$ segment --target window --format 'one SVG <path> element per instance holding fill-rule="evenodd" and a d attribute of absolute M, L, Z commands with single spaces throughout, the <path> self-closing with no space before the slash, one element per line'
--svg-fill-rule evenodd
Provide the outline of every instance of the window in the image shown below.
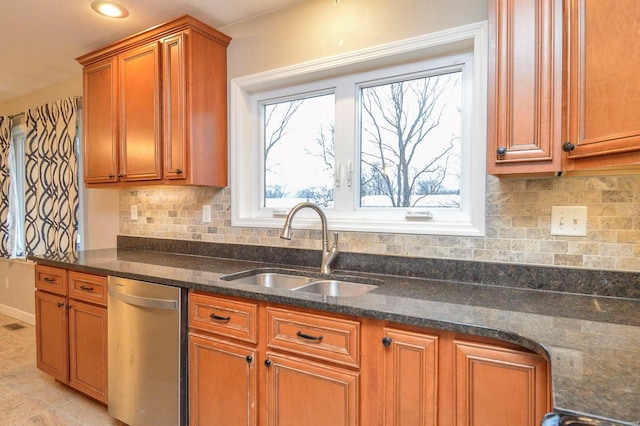
<path fill-rule="evenodd" d="M 231 93 L 232 113 L 236 120 L 231 130 L 232 174 L 232 226 L 280 227 L 286 211 L 301 201 L 311 201 L 324 208 L 332 230 L 453 235 L 482 235 L 484 231 L 485 133 L 486 107 L 486 63 L 485 24 L 477 24 L 326 60 L 233 80 Z M 299 227 L 317 227 L 317 218 L 310 213 L 306 221 L 302 212 Z"/>
<path fill-rule="evenodd" d="M 8 221 L 9 237 L 7 245 L 7 249 L 11 258 L 24 257 L 25 253 L 24 228 L 25 218 L 24 192 L 25 182 L 25 149 L 26 127 L 23 123 L 12 128 L 11 143 L 9 147 L 8 159 L 9 169 L 9 208 Z"/>

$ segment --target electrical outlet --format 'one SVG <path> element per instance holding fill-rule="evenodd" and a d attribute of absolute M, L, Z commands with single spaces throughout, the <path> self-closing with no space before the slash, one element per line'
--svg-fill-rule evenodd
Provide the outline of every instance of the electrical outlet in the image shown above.
<path fill-rule="evenodd" d="M 131 209 L 130 216 L 131 221 L 136 221 L 138 220 L 138 216 L 137 205 L 131 205 Z"/>
<path fill-rule="evenodd" d="M 553 206 L 551 212 L 551 235 L 576 236 L 586 236 L 587 224 L 587 206 Z"/>
<path fill-rule="evenodd" d="M 212 219 L 212 214 L 211 205 L 203 205 L 202 212 L 202 222 L 205 223 L 211 223 Z"/>

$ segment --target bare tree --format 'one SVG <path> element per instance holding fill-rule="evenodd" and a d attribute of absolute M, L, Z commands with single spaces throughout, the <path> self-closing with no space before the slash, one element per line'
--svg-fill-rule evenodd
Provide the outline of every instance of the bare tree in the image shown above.
<path fill-rule="evenodd" d="M 278 103 L 269 105 L 265 110 L 265 118 L 264 122 L 265 136 L 265 164 L 270 151 L 274 146 L 284 135 L 287 127 L 292 117 L 305 100 L 303 99 Z"/>
<path fill-rule="evenodd" d="M 441 99 L 450 82 L 450 75 L 443 75 L 416 79 L 368 88 L 362 90 L 362 109 L 370 120 L 370 126 L 363 126 L 362 143 L 369 142 L 375 149 L 371 151 L 362 150 L 362 160 L 363 166 L 361 184 L 363 194 L 374 191 L 389 198 L 393 207 L 409 207 L 416 204 L 417 200 L 412 201 L 412 196 L 418 193 L 418 186 L 421 181 L 432 181 L 431 191 L 438 191 L 446 173 L 447 161 L 458 137 L 454 134 L 449 141 L 433 151 L 426 162 L 419 164 L 425 157 L 419 155 L 419 146 L 428 142 L 430 133 L 439 126 L 446 103 Z M 418 200 L 428 195 L 424 193 Z M 365 170 L 365 164 L 369 169 Z"/>

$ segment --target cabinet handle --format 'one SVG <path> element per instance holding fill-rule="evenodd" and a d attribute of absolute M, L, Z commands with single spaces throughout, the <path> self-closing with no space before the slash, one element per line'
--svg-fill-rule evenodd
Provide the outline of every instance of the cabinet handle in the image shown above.
<path fill-rule="evenodd" d="M 387 337 L 383 337 L 382 339 L 382 343 L 384 347 L 388 347 L 391 346 L 392 340 L 391 338 Z"/>
<path fill-rule="evenodd" d="M 94 289 L 93 287 L 85 286 L 86 285 L 82 285 L 81 284 L 80 289 L 87 291 L 93 291 Z"/>
<path fill-rule="evenodd" d="M 176 169 L 176 174 L 181 175 L 183 174 L 183 170 L 179 169 Z"/>
<path fill-rule="evenodd" d="M 507 149 L 504 147 L 502 146 L 498 148 L 497 151 L 496 150 L 498 156 L 503 156 L 507 153 Z"/>
<path fill-rule="evenodd" d="M 66 304 L 62 303 L 58 302 L 60 303 L 57 303 L 57 305 L 59 308 L 64 306 Z"/>
<path fill-rule="evenodd" d="M 563 151 L 568 152 L 572 151 L 575 149 L 575 145 L 570 142 L 565 142 L 562 146 Z"/>
<path fill-rule="evenodd" d="M 268 359 L 264 361 L 264 365 L 267 367 L 270 367 L 271 365 L 271 361 Z"/>
<path fill-rule="evenodd" d="M 309 340 L 318 341 L 322 341 L 323 337 L 322 335 L 318 336 L 314 336 L 302 333 L 301 331 L 298 331 L 296 335 L 301 338 Z"/>
<path fill-rule="evenodd" d="M 43 281 L 44 281 L 48 283 L 54 283 L 56 281 L 55 278 L 45 277 L 44 276 Z"/>
<path fill-rule="evenodd" d="M 119 178 L 123 178 L 124 176 L 124 174 L 120 173 L 118 175 Z"/>
<path fill-rule="evenodd" d="M 249 356 L 246 356 L 246 359 L 247 363 L 251 364 L 253 360 L 253 357 L 251 355 L 247 355 Z"/>
<path fill-rule="evenodd" d="M 116 176 L 112 173 L 110 173 L 108 177 L 111 179 L 112 179 Z"/>
<path fill-rule="evenodd" d="M 229 322 L 231 318 L 229 317 L 225 317 L 219 316 L 213 313 L 211 315 L 210 313 L 210 318 L 214 320 L 215 321 L 226 323 L 228 323 Z"/>

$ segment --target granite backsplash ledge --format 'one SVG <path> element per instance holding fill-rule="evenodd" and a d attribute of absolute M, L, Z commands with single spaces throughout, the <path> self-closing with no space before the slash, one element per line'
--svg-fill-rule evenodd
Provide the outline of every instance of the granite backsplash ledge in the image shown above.
<path fill-rule="evenodd" d="M 421 258 L 341 252 L 334 265 L 336 270 L 401 276 L 519 288 L 634 299 L 640 299 L 640 272 L 603 271 L 587 269 L 511 264 L 458 260 Z M 281 248 L 277 247 L 231 244 L 128 236 L 118 235 L 117 248 L 164 252 L 252 261 L 294 266 L 313 267 L 320 265 L 320 252 L 316 250 Z"/>

